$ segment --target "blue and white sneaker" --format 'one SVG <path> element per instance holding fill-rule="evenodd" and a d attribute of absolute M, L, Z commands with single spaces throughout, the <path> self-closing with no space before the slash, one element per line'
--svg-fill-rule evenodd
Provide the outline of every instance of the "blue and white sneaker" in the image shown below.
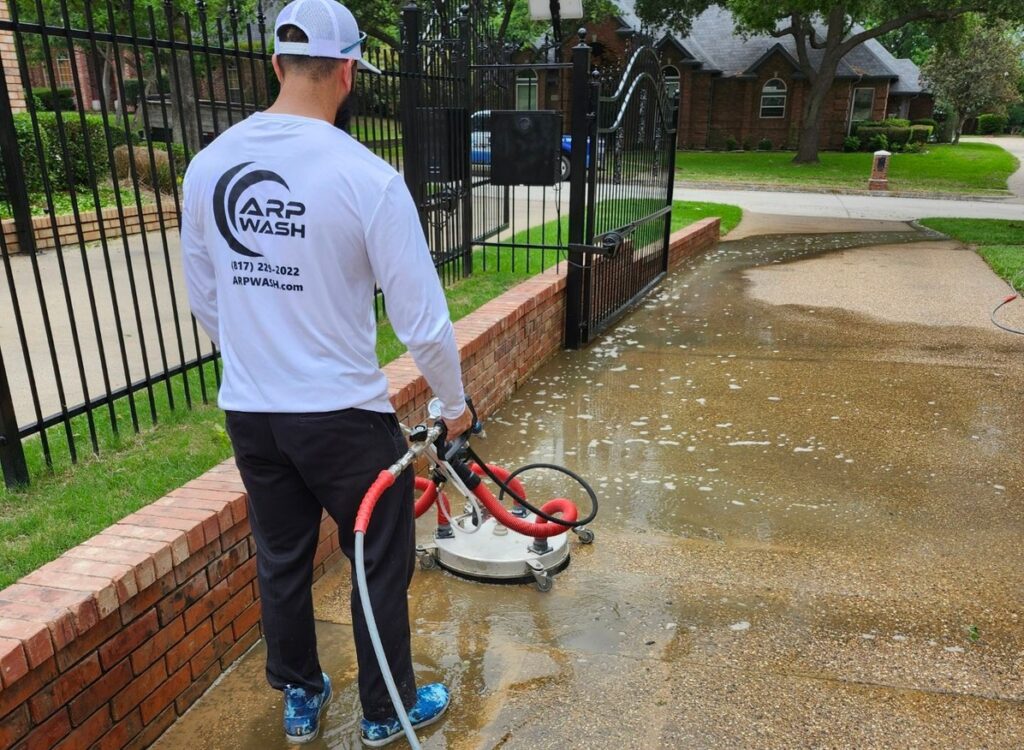
<path fill-rule="evenodd" d="M 442 683 L 432 683 L 419 688 L 417 692 L 417 701 L 413 708 L 408 711 L 410 722 L 415 730 L 427 726 L 440 719 L 450 705 L 450 693 Z M 365 718 L 361 720 L 361 739 L 363 744 L 372 747 L 381 747 L 403 736 L 403 731 L 397 716 L 383 721 L 369 721 Z"/>
<path fill-rule="evenodd" d="M 315 740 L 319 733 L 321 715 L 333 696 L 331 682 L 327 674 L 323 673 L 324 690 L 319 693 L 313 693 L 301 687 L 286 686 L 284 690 L 284 730 L 287 740 L 291 743 L 304 744 Z"/>

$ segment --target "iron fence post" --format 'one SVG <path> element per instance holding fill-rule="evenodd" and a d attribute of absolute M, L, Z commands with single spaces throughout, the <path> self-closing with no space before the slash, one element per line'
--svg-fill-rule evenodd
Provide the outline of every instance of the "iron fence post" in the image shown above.
<path fill-rule="evenodd" d="M 10 390 L 2 354 L 0 352 L 0 461 L 6 486 L 12 488 L 28 484 L 29 477 Z"/>
<path fill-rule="evenodd" d="M 675 165 L 679 126 L 678 121 L 679 114 L 680 94 L 678 90 L 672 96 L 670 107 L 671 122 L 673 126 L 672 132 L 668 133 L 669 146 L 667 160 L 668 183 L 667 188 L 667 205 L 672 207 L 674 198 Z M 667 273 L 669 269 L 670 257 L 670 246 L 672 219 L 671 211 L 665 216 L 665 231 L 662 264 L 662 272 Z"/>
<path fill-rule="evenodd" d="M 579 31 L 580 42 L 572 49 L 571 118 L 570 188 L 568 240 L 571 246 L 583 244 L 586 223 L 587 153 L 591 148 L 594 152 L 591 159 L 596 161 L 596 144 L 588 144 L 591 113 L 590 99 L 591 89 L 589 76 L 591 49 L 584 41 L 585 29 Z M 576 349 L 586 340 L 585 328 L 590 312 L 584 308 L 584 289 L 588 274 L 584 266 L 584 255 L 580 252 L 570 250 L 568 254 L 567 287 L 567 303 L 565 329 L 565 348 Z"/>
<path fill-rule="evenodd" d="M 420 44 L 422 12 L 413 2 L 402 9 L 402 44 L 400 56 L 400 104 L 403 147 L 403 176 L 420 214 L 420 218 L 425 232 L 427 228 L 426 217 L 423 207 L 424 189 L 421 168 L 423 160 L 423 134 L 417 126 L 416 115 L 418 111 L 422 72 Z"/>
<path fill-rule="evenodd" d="M 11 205 L 20 252 L 32 255 L 36 253 L 35 239 L 33 230 L 31 204 L 26 183 L 24 179 L 24 168 L 18 146 L 15 122 L 8 87 L 6 72 L 0 63 L 0 152 L 8 200 Z M 14 75 L 19 75 L 19 71 L 14 71 Z"/>
<path fill-rule="evenodd" d="M 473 222 L 471 140 L 469 119 L 472 102 L 471 71 L 471 30 L 468 5 L 462 5 L 458 20 L 460 44 L 457 73 L 458 85 L 462 85 L 462 115 L 460 119 L 460 147 L 463 155 L 460 194 L 462 213 L 461 219 L 462 223 L 461 240 L 463 251 L 462 273 L 464 277 L 471 276 L 473 271 Z"/>

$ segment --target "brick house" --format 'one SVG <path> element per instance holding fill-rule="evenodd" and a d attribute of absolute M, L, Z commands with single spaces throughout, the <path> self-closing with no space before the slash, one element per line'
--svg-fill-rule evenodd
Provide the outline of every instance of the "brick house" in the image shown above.
<path fill-rule="evenodd" d="M 592 48 L 595 67 L 618 69 L 638 45 L 651 42 L 663 57 L 667 88 L 680 91 L 679 143 L 682 148 L 722 148 L 728 138 L 751 147 L 762 139 L 770 139 L 775 148 L 795 148 L 800 127 L 807 84 L 797 65 L 795 43 L 791 37 L 742 36 L 737 33 L 730 12 L 715 5 L 694 19 L 690 34 L 683 36 L 664 31 L 644 29 L 632 9 L 632 0 L 619 0 L 620 15 L 587 25 L 586 41 Z M 912 118 L 931 117 L 933 105 L 932 96 L 921 87 L 919 69 L 910 59 L 897 59 L 875 39 L 854 48 L 842 61 L 825 105 L 821 143 L 824 148 L 841 148 L 852 121 L 893 116 Z M 519 73 L 517 105 L 564 110 L 558 84 L 550 76 L 537 78 L 528 71 Z M 564 60 L 575 38 L 563 48 Z M 522 93 L 534 85 L 533 95 Z"/>

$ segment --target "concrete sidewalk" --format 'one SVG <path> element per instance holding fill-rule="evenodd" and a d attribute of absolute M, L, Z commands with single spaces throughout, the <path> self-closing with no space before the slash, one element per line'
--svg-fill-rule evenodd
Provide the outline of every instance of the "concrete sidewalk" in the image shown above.
<path fill-rule="evenodd" d="M 1018 169 L 1008 180 L 1008 188 L 1016 197 L 1015 202 L 1024 204 L 1024 136 L 1002 136 L 998 137 L 980 136 L 971 136 L 960 139 L 964 142 L 985 143 L 999 146 L 1016 157 L 1020 164 Z"/>
<path fill-rule="evenodd" d="M 842 747 L 1019 748 L 1024 731 L 1020 584 L 1024 439 L 1018 427 L 1021 341 L 987 326 L 983 314 L 1001 284 L 973 252 L 919 233 L 874 231 L 832 235 L 755 237 L 729 243 L 671 277 L 634 312 L 587 350 L 562 353 L 540 370 L 488 423 L 488 438 L 477 446 L 489 460 L 511 467 L 538 460 L 565 464 L 593 482 L 601 500 L 594 546 L 573 546 L 573 561 L 547 595 L 525 586 L 492 586 L 458 580 L 437 571 L 416 573 L 410 595 L 415 664 L 420 681 L 445 680 L 456 698 L 446 719 L 421 733 L 426 750 L 483 750 Z M 280 696 L 264 684 L 265 649 L 261 643 L 165 734 L 156 747 L 249 750 L 282 747 Z M 318 582 L 315 593 L 320 658 L 334 680 L 336 698 L 324 715 L 324 734 L 309 748 L 357 748 L 359 710 L 348 605 L 349 569 L 341 564 Z M 524 477 L 531 499 L 580 495 L 567 484 L 541 472 Z M 915 299 L 923 280 L 940 300 Z M 431 539 L 432 521 L 422 518 L 418 539 Z"/>
<path fill-rule="evenodd" d="M 676 200 L 717 202 L 738 205 L 746 211 L 768 214 L 830 218 L 865 219 L 892 221 L 909 221 L 929 217 L 1024 219 L 1024 206 L 1019 202 L 1007 200 L 958 200 L 906 198 L 878 195 L 844 195 L 836 194 L 724 189 L 693 189 L 677 184 L 673 195 Z"/>

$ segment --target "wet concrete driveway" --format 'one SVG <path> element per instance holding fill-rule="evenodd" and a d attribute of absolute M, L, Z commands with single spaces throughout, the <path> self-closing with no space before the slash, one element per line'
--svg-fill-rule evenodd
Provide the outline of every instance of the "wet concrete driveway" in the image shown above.
<path fill-rule="evenodd" d="M 920 325 L 829 307 L 771 303 L 771 283 L 750 270 L 856 245 L 889 245 L 922 236 L 892 233 L 754 238 L 733 242 L 671 278 L 639 310 L 586 351 L 561 354 L 491 420 L 479 451 L 509 467 L 536 460 L 563 463 L 591 478 L 602 501 L 594 546 L 574 546 L 573 562 L 547 595 L 525 586 L 499 587 L 459 581 L 436 571 L 418 572 L 411 593 L 415 655 L 421 680 L 445 680 L 456 700 L 447 720 L 423 734 L 427 748 L 952 747 L 1020 747 L 1024 739 L 1024 488 L 1021 392 L 1024 370 L 1021 341 L 978 325 Z M 163 739 L 161 748 L 281 748 L 279 697 L 262 681 L 263 654 L 259 646 Z M 317 585 L 322 660 L 339 690 L 316 747 L 357 748 L 358 706 L 347 604 L 348 572 L 340 568 Z M 555 476 L 526 477 L 533 499 L 567 491 Z M 894 288 L 868 291 L 882 299 L 901 293 Z"/>

